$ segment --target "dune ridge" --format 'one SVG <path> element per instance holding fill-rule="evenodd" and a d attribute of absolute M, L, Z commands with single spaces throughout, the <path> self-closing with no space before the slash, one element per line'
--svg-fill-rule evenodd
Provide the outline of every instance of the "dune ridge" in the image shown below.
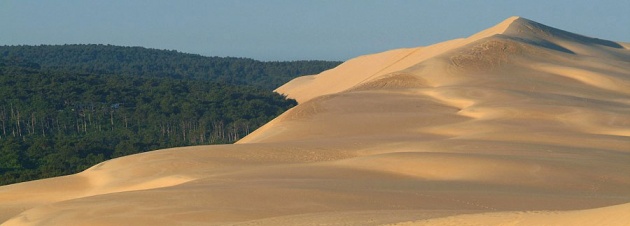
<path fill-rule="evenodd" d="M 110 160 L 78 174 L 0 187 L 0 222 L 5 225 L 419 225 L 628 225 L 630 196 L 630 44 L 588 37 L 551 27 L 520 17 L 510 17 L 501 23 L 471 36 L 422 47 L 394 50 L 358 57 L 320 74 L 298 77 L 275 90 L 297 100 L 299 104 L 233 145 L 196 146 L 161 150 Z"/>

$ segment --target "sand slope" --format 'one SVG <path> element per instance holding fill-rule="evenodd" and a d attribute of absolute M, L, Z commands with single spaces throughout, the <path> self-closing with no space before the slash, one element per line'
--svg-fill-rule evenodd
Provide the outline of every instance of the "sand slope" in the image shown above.
<path fill-rule="evenodd" d="M 421 226 L 425 225 L 446 226 L 450 225 L 455 226 L 459 225 L 480 226 L 493 226 L 508 225 L 517 226 L 540 225 L 601 225 L 620 226 L 627 225 L 630 221 L 630 204 L 586 210 L 568 211 L 544 211 L 510 212 L 490 213 L 463 215 L 410 222 L 391 224 L 397 226 Z"/>
<path fill-rule="evenodd" d="M 0 221 L 5 225 L 388 225 L 629 225 L 630 181 L 630 52 L 628 44 L 586 37 L 550 27 L 520 17 L 512 17 L 493 27 L 468 37 L 424 47 L 395 50 L 356 58 L 321 74 L 297 78 L 276 90 L 298 100 L 298 105 L 235 144 L 167 149 L 111 160 L 74 175 L 0 187 Z"/>

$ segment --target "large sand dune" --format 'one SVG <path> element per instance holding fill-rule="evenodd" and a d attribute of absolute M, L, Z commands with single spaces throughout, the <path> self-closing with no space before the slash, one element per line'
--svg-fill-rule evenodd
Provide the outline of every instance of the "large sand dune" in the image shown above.
<path fill-rule="evenodd" d="M 79 174 L 0 187 L 0 221 L 5 225 L 405 225 L 630 225 L 630 80 L 630 45 L 583 36 L 553 28 L 520 17 L 512 17 L 497 25 L 469 37 L 417 48 L 395 50 L 356 58 L 321 74 L 297 78 L 276 90 L 298 100 L 298 105 L 235 144 L 167 149 L 106 161 Z"/>

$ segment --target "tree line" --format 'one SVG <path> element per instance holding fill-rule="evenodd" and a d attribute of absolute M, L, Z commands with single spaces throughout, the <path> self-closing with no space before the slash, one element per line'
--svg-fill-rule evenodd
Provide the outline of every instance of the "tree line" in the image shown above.
<path fill-rule="evenodd" d="M 0 46 L 0 57 L 26 60 L 40 65 L 43 70 L 58 70 L 101 75 L 112 74 L 151 77 L 165 77 L 183 79 L 201 79 L 236 85 L 249 85 L 272 90 L 298 76 L 321 73 L 321 71 L 335 67 L 342 62 L 309 60 L 281 62 L 276 61 L 264 62 L 246 58 L 224 57 L 208 57 L 195 54 L 182 53 L 172 50 L 162 50 L 139 47 L 130 47 L 90 44 L 77 45 Z"/>

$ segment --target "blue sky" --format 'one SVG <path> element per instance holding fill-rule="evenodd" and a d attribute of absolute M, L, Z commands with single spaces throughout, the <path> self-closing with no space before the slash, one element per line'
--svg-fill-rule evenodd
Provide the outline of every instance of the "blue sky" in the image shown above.
<path fill-rule="evenodd" d="M 360 55 L 379 52 L 396 48 L 424 46 L 456 38 L 465 37 L 492 26 L 513 15 L 521 16 L 551 26 L 584 35 L 617 41 L 630 42 L 630 0 L 611 1 L 553 0 L 506 1 L 440 0 L 429 1 L 393 0 L 386 1 L 364 0 L 221 0 L 56 0 L 52 1 L 30 0 L 0 0 L 0 45 L 36 44 L 106 44 L 175 50 L 209 56 L 227 56 L 246 57 L 261 60 L 299 60 L 303 59 L 346 60 Z"/>

